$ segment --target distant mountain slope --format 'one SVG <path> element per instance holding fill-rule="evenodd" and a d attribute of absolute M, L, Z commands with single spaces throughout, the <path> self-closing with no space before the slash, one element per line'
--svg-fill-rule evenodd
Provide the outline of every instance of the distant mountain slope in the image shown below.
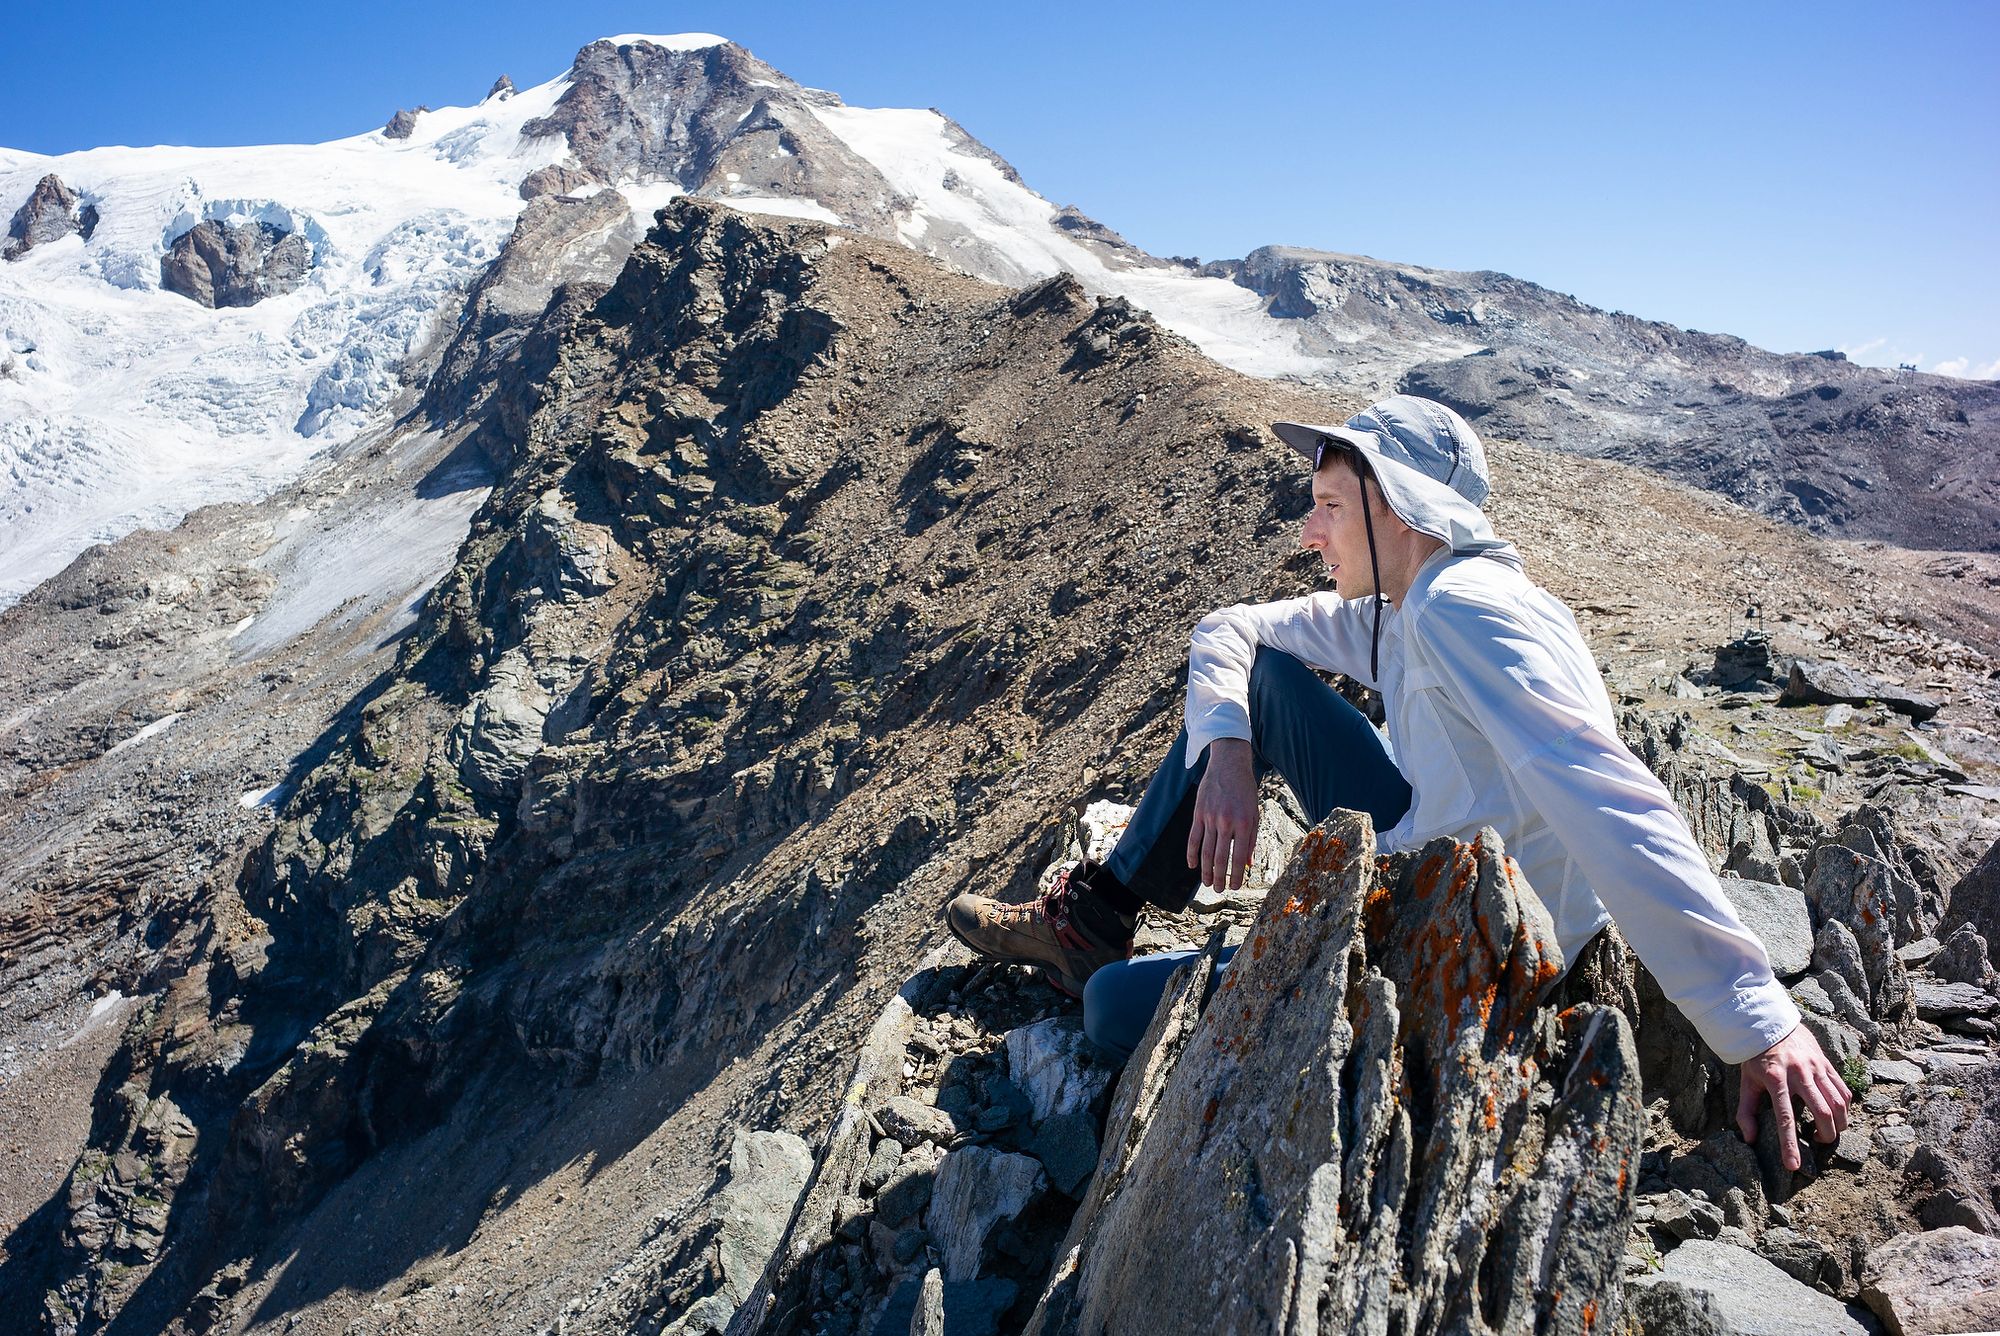
<path fill-rule="evenodd" d="M 1598 308 L 1502 273 L 1441 271 L 1292 247 L 1265 247 L 1245 258 L 1205 267 L 1264 295 L 1270 315 L 1292 325 L 1331 383 L 1367 396 L 1402 389 L 1451 403 L 1491 436 L 1653 467 L 1815 532 L 1885 540 L 1916 547 L 2000 550 L 2000 384 L 1859 366 L 1837 353 L 1773 354 L 1732 336 L 1697 332 Z"/>

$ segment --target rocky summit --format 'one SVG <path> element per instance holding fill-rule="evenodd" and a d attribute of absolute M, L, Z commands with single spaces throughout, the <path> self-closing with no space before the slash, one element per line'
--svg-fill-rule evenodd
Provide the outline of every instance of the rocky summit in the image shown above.
<path fill-rule="evenodd" d="M 978 271 L 1007 233 L 916 229 L 902 204 L 842 219 L 871 141 L 831 95 L 798 88 L 719 39 L 608 39 L 585 49 L 564 87 L 491 93 L 546 155 L 503 184 L 520 209 L 478 271 L 429 295 L 449 314 L 351 408 L 368 425 L 276 489 L 90 547 L 0 617 L 0 1314 L 24 1332 L 787 1332 L 1944 1330 L 1984 1300 L 2000 1225 L 2000 976 L 1995 973 L 2000 581 L 1989 554 L 1837 541 L 1646 468 L 1492 432 L 1495 525 L 1580 618 L 1631 746 L 1662 779 L 1856 1097 L 1853 1124 L 1792 1171 L 1733 1131 L 1736 1085 L 1615 936 L 1568 980 L 1542 904 L 1490 833 L 1383 860 L 1356 813 L 1309 823 L 1269 791 L 1254 887 L 1141 920 L 1140 950 L 1241 948 L 1229 972 L 1184 969 L 1122 1069 L 1083 1036 L 1076 1007 L 1033 974 L 968 959 L 939 917 L 960 891 L 1026 899 L 1067 859 L 1107 848 L 1180 722 L 1188 629 L 1212 607 L 1312 588 L 1296 538 L 1306 481 L 1269 422 L 1337 418 L 1361 406 L 1360 382 L 1247 375 L 1203 350 L 1211 334 L 1105 284 L 1110 268 L 1249 294 L 1258 321 L 1318 320 L 1267 278 L 1146 269 L 1110 230 L 1050 209 L 1078 272 Z M 202 218 L 314 239 L 300 287 L 260 298 L 267 313 L 338 281 L 344 235 L 280 210 L 219 205 Z M 1020 186 L 943 118 L 922 112 L 974 197 Z M 252 291 L 285 241 L 224 246 Z M 631 163 L 674 183 L 632 228 Z M 742 207 L 777 190 L 822 190 L 804 217 Z M 52 266 L 80 244 L 65 231 L 15 267 Z M 392 151 L 424 148 L 443 113 L 423 112 Z M 1350 345 L 1391 365 L 1388 330 Z"/>

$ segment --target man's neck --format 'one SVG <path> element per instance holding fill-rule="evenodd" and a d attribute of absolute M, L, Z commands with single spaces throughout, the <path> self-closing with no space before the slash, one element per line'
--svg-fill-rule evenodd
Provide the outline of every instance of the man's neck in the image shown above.
<path fill-rule="evenodd" d="M 1435 555 L 1445 550 L 1445 544 L 1439 539 L 1404 528 L 1401 533 L 1379 545 L 1379 592 L 1392 604 L 1400 607 L 1424 565 Z"/>

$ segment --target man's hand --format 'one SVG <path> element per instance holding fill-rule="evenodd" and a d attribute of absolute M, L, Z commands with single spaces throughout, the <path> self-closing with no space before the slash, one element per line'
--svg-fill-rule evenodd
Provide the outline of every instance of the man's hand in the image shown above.
<path fill-rule="evenodd" d="M 1210 742 L 1206 769 L 1198 790 L 1187 852 L 1187 866 L 1199 869 L 1202 883 L 1217 889 L 1240 889 L 1254 848 L 1259 818 L 1257 784 L 1249 741 L 1227 738 Z"/>
<path fill-rule="evenodd" d="M 1769 1092 L 1775 1115 L 1781 1161 L 1788 1170 L 1797 1170 L 1801 1164 L 1792 1099 L 1796 1095 L 1815 1116 L 1815 1140 L 1831 1145 L 1847 1127 L 1851 1094 L 1843 1079 L 1823 1053 L 1811 1032 L 1801 1024 L 1763 1053 L 1741 1064 L 1741 1092 L 1737 1117 L 1739 1130 L 1745 1141 L 1754 1144 L 1757 1134 L 1757 1112 L 1761 1094 Z"/>

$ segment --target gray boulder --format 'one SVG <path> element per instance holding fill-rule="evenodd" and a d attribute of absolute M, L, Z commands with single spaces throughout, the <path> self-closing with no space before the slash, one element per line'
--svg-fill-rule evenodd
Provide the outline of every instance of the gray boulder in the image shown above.
<path fill-rule="evenodd" d="M 1835 1253 L 1817 1240 L 1786 1227 L 1768 1229 L 1755 1245 L 1757 1253 L 1796 1280 L 1829 1294 L 1837 1292 L 1842 1279 L 1842 1267 Z"/>
<path fill-rule="evenodd" d="M 1803 891 L 1780 884 L 1728 876 L 1720 878 L 1721 888 L 1743 922 L 1763 942 L 1775 974 L 1782 977 L 1803 973 L 1812 962 L 1814 942 L 1811 918 Z"/>
<path fill-rule="evenodd" d="M 18 260 L 35 247 L 76 233 L 89 241 L 98 221 L 96 206 L 84 202 L 54 173 L 41 177 L 28 198 L 14 213 L 0 255 L 9 261 Z"/>
<path fill-rule="evenodd" d="M 175 239 L 161 261 L 161 286 L 211 308 L 244 307 L 296 289 L 303 281 L 313 259 L 311 244 L 299 233 L 285 231 L 266 221 L 231 224 L 211 219 L 202 221 Z"/>
<path fill-rule="evenodd" d="M 1919 722 L 1927 721 L 1940 710 L 1940 702 L 1923 694 L 1894 686 L 1880 679 L 1838 663 L 1798 659 L 1794 660 L 1779 703 L 1789 705 L 1830 705 L 1842 703 L 1859 705 L 1877 701 Z"/>
<path fill-rule="evenodd" d="M 1969 923 L 1961 923 L 1949 935 L 1940 951 L 1930 964 L 1930 971 L 1942 980 L 1978 986 L 1989 986 L 1993 981 L 1995 972 L 1989 957 L 1987 940 Z"/>
<path fill-rule="evenodd" d="M 1872 1324 L 1853 1308 L 1799 1281 L 1757 1253 L 1717 1241 L 1693 1239 L 1668 1252 L 1661 1272 L 1634 1279 L 1635 1287 L 1670 1281 L 1709 1294 L 1730 1330 L 1740 1336 L 1871 1336 Z"/>
<path fill-rule="evenodd" d="M 2000 938 L 2000 841 L 1996 841 L 1949 891 L 1947 912 L 1940 929 L 1951 929 L 1962 923 L 1970 923 L 1990 945 Z"/>
<path fill-rule="evenodd" d="M 1039 1163 L 1031 1157 L 974 1144 L 948 1153 L 939 1166 L 925 1225 L 939 1246 L 946 1281 L 972 1281 L 979 1278 L 989 1240 L 1001 1227 L 1017 1219 L 1046 1188 L 1047 1181 Z"/>
<path fill-rule="evenodd" d="M 1973 984 L 1940 982 L 1919 976 L 1910 981 L 1917 1014 L 1924 1019 L 1941 1020 L 1983 1015 L 2000 1010 L 2000 998 Z"/>
<path fill-rule="evenodd" d="M 874 1117 L 884 1134 L 911 1148 L 926 1141 L 944 1145 L 958 1133 L 957 1125 L 950 1113 L 907 1096 L 899 1095 L 892 1097 L 874 1110 Z"/>
<path fill-rule="evenodd" d="M 1734 1336 L 1734 1330 L 1727 1322 L 1712 1296 L 1704 1290 L 1688 1288 L 1676 1281 L 1657 1281 L 1631 1286 L 1626 1291 L 1626 1314 L 1630 1325 L 1641 1336 Z"/>
<path fill-rule="evenodd" d="M 1868 1254 L 1862 1273 L 1861 1298 L 1897 1336 L 1929 1336 L 1933 1333 L 1976 1332 L 2000 1329 L 2000 1241 L 1960 1226 L 1895 1237 Z"/>

